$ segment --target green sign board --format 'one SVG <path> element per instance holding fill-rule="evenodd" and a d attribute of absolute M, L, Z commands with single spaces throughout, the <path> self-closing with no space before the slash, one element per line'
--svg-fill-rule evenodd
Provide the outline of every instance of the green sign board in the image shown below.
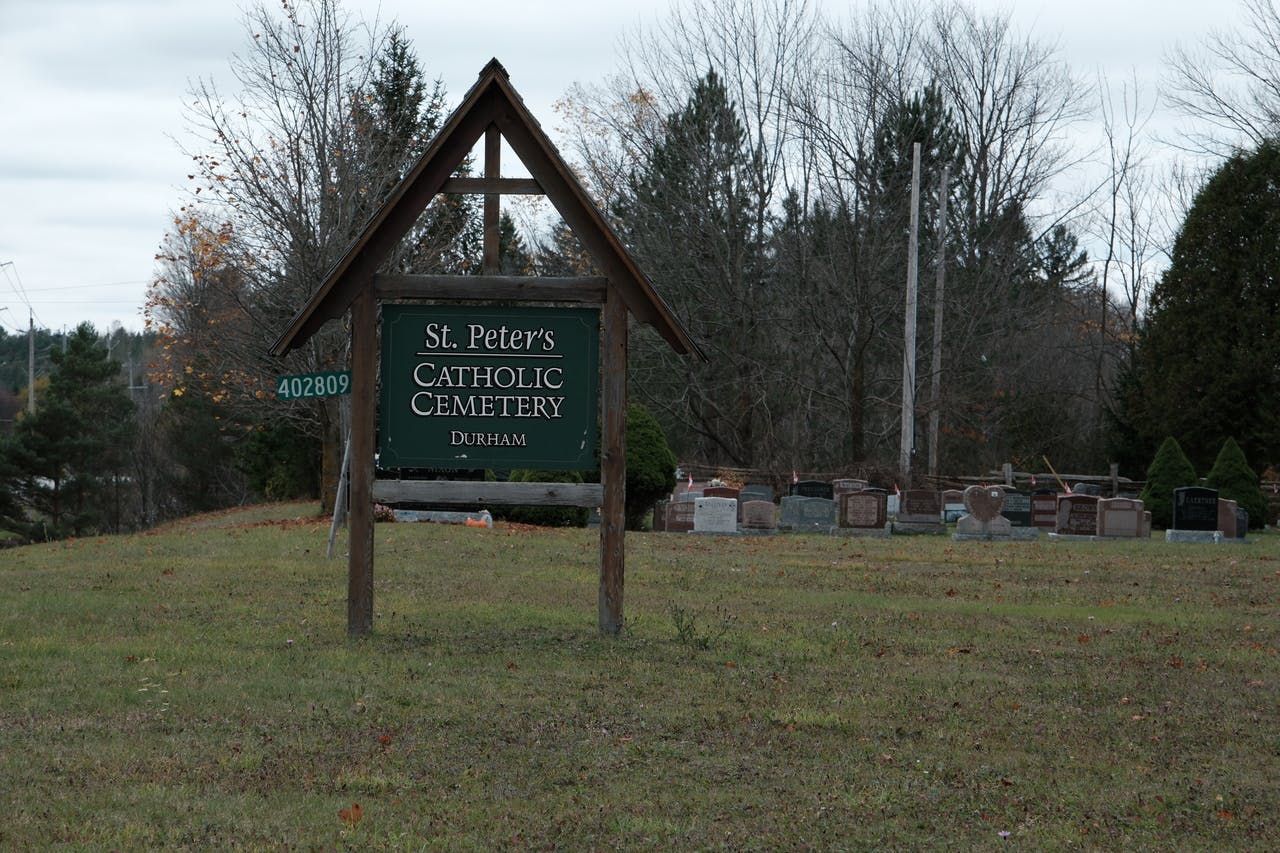
<path fill-rule="evenodd" d="M 382 347 L 379 434 L 379 467 L 594 470 L 598 412 L 599 310 L 579 308 L 382 305 Z"/>
<path fill-rule="evenodd" d="M 277 395 L 279 399 L 295 399 L 342 395 L 349 394 L 351 390 L 351 375 L 349 371 L 336 371 L 310 374 L 282 376 L 277 381 Z"/>

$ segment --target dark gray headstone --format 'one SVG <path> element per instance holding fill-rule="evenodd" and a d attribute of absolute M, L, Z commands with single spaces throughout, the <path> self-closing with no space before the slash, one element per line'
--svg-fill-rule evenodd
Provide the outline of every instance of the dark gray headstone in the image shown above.
<path fill-rule="evenodd" d="M 813 498 L 793 495 L 782 498 L 780 508 L 779 528 L 815 532 L 829 532 L 835 522 L 835 505 L 833 501 L 822 498 Z"/>
<path fill-rule="evenodd" d="M 1073 494 L 1100 497 L 1102 493 L 1101 486 L 1097 484 L 1081 483 L 1077 483 L 1071 486 L 1071 490 Z"/>
<path fill-rule="evenodd" d="M 1247 510 L 1237 507 L 1235 512 L 1236 516 L 1236 538 L 1241 539 L 1246 538 L 1249 522 L 1249 514 Z"/>
<path fill-rule="evenodd" d="M 769 485 L 749 484 L 742 487 L 739 499 L 743 503 L 751 501 L 768 501 L 772 502 L 774 499 L 774 491 Z"/>
<path fill-rule="evenodd" d="M 1218 490 L 1201 487 L 1183 487 L 1174 489 L 1173 530 L 1184 530 L 1213 531 L 1218 530 Z"/>
<path fill-rule="evenodd" d="M 810 480 L 803 480 L 792 485 L 792 495 L 801 497 L 822 498 L 828 500 L 834 500 L 834 488 L 829 482 Z"/>
<path fill-rule="evenodd" d="M 1003 504 L 1001 510 L 1001 514 L 1008 519 L 1013 527 L 1033 527 L 1032 496 L 1026 493 L 1014 491 L 1006 491 Z"/>

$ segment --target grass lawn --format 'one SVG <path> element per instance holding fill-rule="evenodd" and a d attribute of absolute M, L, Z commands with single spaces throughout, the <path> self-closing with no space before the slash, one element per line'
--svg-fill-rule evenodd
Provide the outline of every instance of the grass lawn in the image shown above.
<path fill-rule="evenodd" d="M 346 559 L 325 560 L 328 525 L 301 504 L 203 518 L 147 534 L 0 550 L 0 848 L 431 849 L 1031 849 L 1280 850 L 1280 534 L 1266 533 L 1247 546 L 1086 543 L 954 543 L 939 536 L 872 540 L 801 536 L 738 539 L 652 534 L 627 536 L 626 633 L 605 639 L 596 632 L 598 538 L 592 531 L 387 524 L 376 527 L 375 634 L 359 641 L 346 638 Z"/>

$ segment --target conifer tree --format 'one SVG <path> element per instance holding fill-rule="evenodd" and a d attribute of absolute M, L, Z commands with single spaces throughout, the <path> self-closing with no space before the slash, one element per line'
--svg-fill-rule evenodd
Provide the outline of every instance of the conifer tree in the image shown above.
<path fill-rule="evenodd" d="M 1234 438 L 1228 437 L 1224 443 L 1206 480 L 1208 486 L 1218 490 L 1220 499 L 1235 500 L 1239 507 L 1248 511 L 1250 528 L 1262 528 L 1267 508 L 1265 498 L 1261 490 L 1258 476 L 1249 465 L 1244 453 Z"/>
<path fill-rule="evenodd" d="M 1177 237 L 1170 265 L 1155 288 L 1135 356 L 1134 379 L 1116 410 L 1125 427 L 1151 447 L 1161 435 L 1178 434 L 1190 459 L 1202 468 L 1209 464 L 1229 425 L 1247 456 L 1264 466 L 1273 462 L 1280 441 L 1280 337 L 1275 334 L 1280 308 L 1280 212 L 1280 143 L 1265 143 L 1252 153 L 1241 153 L 1227 161 L 1198 193 Z"/>
<path fill-rule="evenodd" d="M 121 505 L 136 424 L 134 405 L 127 395 L 119 363 L 113 360 L 91 324 L 83 322 L 68 339 L 66 352 L 54 350 L 48 389 L 35 414 L 29 414 L 18 422 L 14 435 L 0 447 L 1 467 L 9 469 L 8 491 L 23 510 L 19 517 L 9 517 L 9 526 L 30 537 L 43 539 L 119 530 L 122 524 Z"/>
<path fill-rule="evenodd" d="M 1197 479 L 1193 465 L 1182 450 L 1177 440 L 1170 436 L 1164 440 L 1147 470 L 1147 483 L 1140 496 L 1146 509 L 1152 513 L 1152 526 L 1159 528 L 1169 528 L 1172 524 L 1174 489 L 1196 485 Z"/>

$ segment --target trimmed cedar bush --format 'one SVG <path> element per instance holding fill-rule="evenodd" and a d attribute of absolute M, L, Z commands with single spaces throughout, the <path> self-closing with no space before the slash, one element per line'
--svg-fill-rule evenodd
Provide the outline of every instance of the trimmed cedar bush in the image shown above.
<path fill-rule="evenodd" d="M 503 516 L 513 522 L 549 527 L 584 527 L 588 521 L 589 513 L 588 508 L 567 506 L 514 506 L 505 509 Z M 582 473 L 574 471 L 551 471 L 518 469 L 510 471 L 508 482 L 583 483 Z"/>
<path fill-rule="evenodd" d="M 675 484 L 676 459 L 658 422 L 642 405 L 632 403 L 628 406 L 626 428 L 626 526 L 628 530 L 642 530 L 645 521 L 656 502 L 670 494 Z"/>
<path fill-rule="evenodd" d="M 1147 470 L 1147 483 L 1140 496 L 1146 509 L 1152 513 L 1152 526 L 1158 528 L 1172 527 L 1173 496 L 1174 489 L 1198 484 L 1194 467 L 1174 437 L 1167 437 L 1161 445 Z"/>
<path fill-rule="evenodd" d="M 1263 527 L 1266 511 L 1266 503 L 1257 475 L 1250 467 L 1243 451 L 1235 440 L 1229 437 L 1224 443 L 1206 480 L 1208 486 L 1218 490 L 1220 498 L 1237 501 L 1238 506 L 1249 513 L 1249 527 L 1257 529 Z"/>

